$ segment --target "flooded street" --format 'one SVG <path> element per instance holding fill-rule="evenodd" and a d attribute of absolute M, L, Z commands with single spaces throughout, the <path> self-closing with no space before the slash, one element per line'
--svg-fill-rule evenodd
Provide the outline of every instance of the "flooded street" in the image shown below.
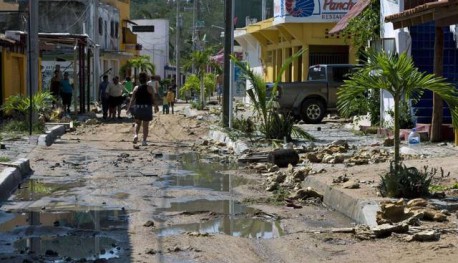
<path fill-rule="evenodd" d="M 117 124 L 116 133 L 107 140 L 100 140 L 97 131 L 67 135 L 50 147 L 37 149 L 30 154 L 31 165 L 34 172 L 1 207 L 0 220 L 0 262 L 216 262 L 277 262 L 274 258 L 282 258 L 271 247 L 282 250 L 300 240 L 292 237 L 307 229 L 320 229 L 351 226 L 352 222 L 347 218 L 320 205 L 305 206 L 300 213 L 283 206 L 243 201 L 265 196 L 258 174 L 247 172 L 246 168 L 217 155 L 202 155 L 194 152 L 178 143 L 153 142 L 147 147 L 132 150 L 132 143 L 123 139 L 128 136 L 129 127 L 125 124 Z M 288 256 L 292 260 L 302 254 L 302 248 Z M 104 124 L 100 128 L 109 128 Z"/>

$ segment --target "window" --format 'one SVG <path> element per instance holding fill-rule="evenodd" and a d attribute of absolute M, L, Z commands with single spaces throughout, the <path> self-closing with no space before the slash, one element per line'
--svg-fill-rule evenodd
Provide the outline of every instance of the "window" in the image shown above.
<path fill-rule="evenodd" d="M 99 16 L 98 23 L 99 35 L 103 35 L 103 19 L 100 17 Z"/>
<path fill-rule="evenodd" d="M 119 38 L 119 22 L 115 22 L 115 37 L 118 38 Z"/>
<path fill-rule="evenodd" d="M 113 20 L 111 20 L 110 23 L 110 36 L 113 37 L 115 36 L 115 24 Z"/>

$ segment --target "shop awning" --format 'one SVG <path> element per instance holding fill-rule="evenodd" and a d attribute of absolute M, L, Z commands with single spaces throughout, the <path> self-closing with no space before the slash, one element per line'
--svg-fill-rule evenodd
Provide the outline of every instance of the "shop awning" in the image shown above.
<path fill-rule="evenodd" d="M 437 27 L 443 26 L 447 26 L 453 24 L 458 24 L 458 0 L 444 0 L 440 1 L 427 3 L 405 11 L 385 17 L 385 22 L 392 22 L 394 29 L 396 29 L 422 24 L 428 22 L 435 21 Z"/>
<path fill-rule="evenodd" d="M 356 17 L 370 4 L 371 0 L 359 0 L 342 18 L 329 32 L 330 34 L 334 34 L 338 33 L 342 31 L 348 26 L 349 22 L 352 18 Z"/>

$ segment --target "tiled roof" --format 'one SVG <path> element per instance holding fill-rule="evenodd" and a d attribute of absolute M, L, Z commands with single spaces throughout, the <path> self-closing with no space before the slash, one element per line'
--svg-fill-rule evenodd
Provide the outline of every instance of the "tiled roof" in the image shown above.
<path fill-rule="evenodd" d="M 330 34 L 334 34 L 339 32 L 345 29 L 352 18 L 356 17 L 370 4 L 371 0 L 359 0 L 340 20 L 329 32 Z"/>
<path fill-rule="evenodd" d="M 449 6 L 458 4 L 458 0 L 441 0 L 443 1 L 439 1 L 427 3 L 404 11 L 396 14 L 390 15 L 385 17 L 385 22 L 392 22 L 396 20 L 399 20 L 411 18 L 412 16 L 421 15 L 421 13 L 426 11 L 430 11 L 436 8 L 443 7 L 447 7 Z"/>

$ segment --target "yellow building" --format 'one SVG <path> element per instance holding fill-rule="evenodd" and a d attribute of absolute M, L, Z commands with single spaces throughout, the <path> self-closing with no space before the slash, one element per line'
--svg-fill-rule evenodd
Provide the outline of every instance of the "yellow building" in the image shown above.
<path fill-rule="evenodd" d="M 12 40 L 7 38 L 2 35 L 0 38 L 0 66 L 1 72 L 0 76 L 1 94 L 0 102 L 2 105 L 7 97 L 14 95 L 27 95 L 26 86 L 26 76 L 27 58 L 25 54 L 25 47 L 21 46 L 18 41 Z"/>
<path fill-rule="evenodd" d="M 341 64 L 356 63 L 356 53 L 347 40 L 339 35 L 332 35 L 328 33 L 356 2 L 356 0 L 274 0 L 274 17 L 258 22 L 250 24 L 244 28 L 235 30 L 234 35 L 235 40 L 242 46 L 245 55 L 245 59 L 255 71 L 263 75 L 266 81 L 271 82 L 275 80 L 280 71 L 282 65 L 287 58 L 301 49 L 307 50 L 302 57 L 293 62 L 281 77 L 281 81 L 289 82 L 300 81 L 305 81 L 307 77 L 308 67 L 315 64 Z"/>
<path fill-rule="evenodd" d="M 123 56 L 116 55 L 116 58 L 119 59 L 119 64 L 121 65 L 125 64 L 128 59 L 139 54 L 139 48 L 137 40 L 137 35 L 132 32 L 128 26 L 129 23 L 132 23 L 130 19 L 130 0 L 101 0 L 101 2 L 109 5 L 113 6 L 119 10 L 119 17 L 120 21 L 119 25 L 118 32 L 121 32 L 121 37 L 119 45 L 119 51 L 129 53 Z M 113 57 L 105 55 L 105 57 Z M 118 74 L 117 70 L 114 74 Z"/>

